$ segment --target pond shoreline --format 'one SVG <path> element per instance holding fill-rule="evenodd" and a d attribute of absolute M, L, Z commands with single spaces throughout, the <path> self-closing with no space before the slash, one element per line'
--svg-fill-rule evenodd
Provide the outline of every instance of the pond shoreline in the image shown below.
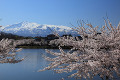
<path fill-rule="evenodd" d="M 57 47 L 51 46 L 18 46 L 15 48 L 17 48 L 30 49 L 60 49 L 56 46 Z M 63 46 L 61 47 L 64 49 L 71 49 L 73 47 Z"/>

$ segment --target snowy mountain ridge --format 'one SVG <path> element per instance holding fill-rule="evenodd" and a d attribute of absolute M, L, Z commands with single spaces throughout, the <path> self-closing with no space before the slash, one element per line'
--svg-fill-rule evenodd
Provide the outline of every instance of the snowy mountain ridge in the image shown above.
<path fill-rule="evenodd" d="M 15 34 L 21 36 L 33 36 L 31 37 L 40 36 L 45 37 L 46 36 L 53 33 L 51 30 L 56 31 L 59 35 L 68 34 L 77 34 L 69 27 L 65 26 L 51 25 L 43 24 L 45 25 L 35 23 L 25 22 L 20 22 L 22 23 L 18 23 L 11 25 L 6 25 L 8 26 L 1 27 L 1 31 L 3 28 L 3 32 Z"/>

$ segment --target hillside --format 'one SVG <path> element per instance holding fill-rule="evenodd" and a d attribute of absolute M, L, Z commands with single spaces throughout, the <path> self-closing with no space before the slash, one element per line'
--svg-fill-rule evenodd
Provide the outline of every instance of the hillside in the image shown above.
<path fill-rule="evenodd" d="M 9 33 L 10 33 L 21 36 L 26 36 L 24 37 L 29 36 L 33 37 L 37 36 L 46 37 L 48 35 L 54 33 L 52 32 L 57 32 L 60 36 L 64 34 L 69 34 L 76 35 L 78 34 L 69 27 L 65 26 L 51 25 L 46 25 L 45 23 L 45 25 L 34 23 L 26 22 L 22 22 L 20 23 L 14 24 L 6 26 L 1 27 L 1 30 L 2 28 L 4 32 Z"/>
<path fill-rule="evenodd" d="M 12 39 L 16 40 L 25 39 L 32 39 L 32 37 L 27 37 L 19 36 L 14 34 L 2 32 L 0 32 L 0 40 L 4 38 Z"/>

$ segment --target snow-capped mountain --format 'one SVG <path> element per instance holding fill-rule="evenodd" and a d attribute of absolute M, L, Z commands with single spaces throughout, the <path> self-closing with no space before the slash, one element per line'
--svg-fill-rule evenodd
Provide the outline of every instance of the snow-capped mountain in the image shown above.
<path fill-rule="evenodd" d="M 45 37 L 46 36 L 53 33 L 53 31 L 55 31 L 60 35 L 67 34 L 71 34 L 75 35 L 76 33 L 69 27 L 65 26 L 51 25 L 43 25 L 35 23 L 25 22 L 20 22 L 22 23 L 18 23 L 16 24 L 10 25 L 3 27 L 0 28 L 3 29 L 3 32 L 15 34 L 21 36 L 33 36 L 31 37 L 40 36 Z"/>

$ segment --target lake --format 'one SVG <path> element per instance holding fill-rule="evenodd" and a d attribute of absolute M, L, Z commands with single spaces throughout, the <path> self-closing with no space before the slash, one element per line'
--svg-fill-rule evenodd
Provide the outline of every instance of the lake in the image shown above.
<path fill-rule="evenodd" d="M 50 57 L 54 57 L 51 55 L 46 53 L 45 50 L 46 49 L 24 49 L 16 54 L 19 54 L 15 57 L 22 57 L 20 58 L 24 57 L 25 59 L 21 62 L 15 64 L 3 63 L 5 64 L 0 64 L 0 80 L 61 80 L 62 76 L 65 80 L 74 80 L 74 78 L 67 78 L 68 74 L 69 75 L 71 74 L 64 73 L 60 74 L 56 73 L 53 71 L 49 70 L 41 72 L 36 72 L 40 69 L 43 69 L 45 67 L 49 64 L 49 61 L 46 61 L 42 56 L 43 54 Z M 60 50 L 56 49 L 52 49 L 54 50 L 50 49 L 53 51 L 59 52 L 58 51 Z"/>
<path fill-rule="evenodd" d="M 49 70 L 41 72 L 38 72 L 38 70 L 42 69 L 47 66 L 49 66 L 47 65 L 51 62 L 45 60 L 42 56 L 43 55 L 45 55 L 49 57 L 55 57 L 45 52 L 45 49 L 23 49 L 22 51 L 18 52 L 17 53 L 16 57 L 25 58 L 24 60 L 18 63 L 12 64 L 8 63 L 0 64 L 0 80 L 61 80 L 63 78 L 66 80 L 77 80 L 74 78 L 70 78 L 66 77 L 68 76 L 72 73 L 63 73 L 59 74 L 54 72 L 55 71 Z M 48 49 L 55 52 L 59 52 L 59 49 Z M 95 76 L 93 80 L 102 80 L 97 76 Z M 68 51 L 68 49 L 63 50 L 66 51 Z M 120 78 L 118 79 L 116 80 L 120 80 Z M 81 79 L 84 80 L 86 79 Z"/>

